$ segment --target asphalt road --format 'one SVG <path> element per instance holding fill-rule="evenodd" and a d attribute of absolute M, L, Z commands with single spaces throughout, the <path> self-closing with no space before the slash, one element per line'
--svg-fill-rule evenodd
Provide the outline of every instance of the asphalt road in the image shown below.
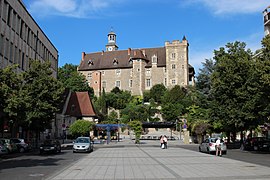
<path fill-rule="evenodd" d="M 39 152 L 18 153 L 4 156 L 0 160 L 0 180 L 39 180 L 44 179 L 48 176 L 53 174 L 62 169 L 74 162 L 87 155 L 88 154 L 82 153 L 73 153 L 72 150 L 62 150 L 62 152 L 58 154 L 49 154 L 39 155 Z"/>
<path fill-rule="evenodd" d="M 252 163 L 265 166 L 270 167 L 270 152 L 265 152 L 249 151 L 245 151 L 238 149 L 228 149 L 227 151 L 227 155 L 223 155 L 224 158 L 227 158 L 241 161 L 245 162 Z M 186 149 L 188 149 L 194 151 L 198 151 L 199 144 L 192 144 L 190 145 L 179 145 L 177 146 Z"/>
<path fill-rule="evenodd" d="M 0 159 L 0 180 L 41 180 L 56 173 L 61 170 L 69 166 L 76 161 L 87 156 L 87 153 L 73 153 L 72 150 L 62 150 L 61 154 L 45 154 L 40 156 L 38 152 L 18 153 L 5 156 Z M 254 152 L 242 151 L 238 149 L 230 149 L 227 151 L 227 155 L 224 155 L 223 158 L 228 158 L 246 162 L 257 164 L 265 166 L 270 167 L 270 153 Z M 194 151 L 198 151 L 198 144 L 193 144 L 191 145 L 176 145 L 176 147 L 187 149 Z M 159 145 L 154 145 L 158 148 Z M 98 148 L 94 149 L 94 151 L 99 149 Z"/>

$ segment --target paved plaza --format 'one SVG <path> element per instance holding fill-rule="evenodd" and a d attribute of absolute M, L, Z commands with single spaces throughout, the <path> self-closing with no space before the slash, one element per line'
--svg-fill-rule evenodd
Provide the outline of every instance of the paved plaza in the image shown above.
<path fill-rule="evenodd" d="M 248 179 L 253 180 L 270 179 L 270 168 L 268 167 L 258 165 L 225 158 L 198 152 L 192 151 L 177 147 L 177 144 L 182 143 L 179 141 L 169 141 L 169 149 L 159 149 L 159 141 L 142 141 L 142 143 L 138 145 L 134 144 L 130 139 L 124 139 L 123 141 L 102 145 L 96 145 L 94 151 L 83 158 L 75 162 L 61 171 L 49 177 L 48 180 L 58 180 L 91 179 L 95 180 L 102 179 L 114 179 L 118 180 L 125 179 L 169 179 L 192 180 L 212 180 L 216 179 L 220 180 L 235 179 L 233 180 Z"/>

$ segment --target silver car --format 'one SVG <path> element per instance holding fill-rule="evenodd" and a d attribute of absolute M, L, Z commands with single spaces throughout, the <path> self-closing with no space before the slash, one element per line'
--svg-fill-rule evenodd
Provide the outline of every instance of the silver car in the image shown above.
<path fill-rule="evenodd" d="M 73 153 L 78 152 L 92 152 L 93 150 L 93 143 L 92 143 L 90 138 L 88 137 L 79 137 L 74 141 L 73 146 Z"/>
<path fill-rule="evenodd" d="M 205 152 L 210 153 L 208 154 L 215 153 L 216 151 L 216 144 L 217 138 L 208 138 L 204 140 L 199 146 L 199 151 L 201 152 Z M 227 146 L 225 142 L 221 139 L 220 138 L 221 144 L 221 146 L 222 154 L 226 154 L 227 152 Z"/>
<path fill-rule="evenodd" d="M 4 144 L 3 145 L 2 141 L 0 141 L 0 156 L 6 154 L 8 154 L 8 150 Z"/>

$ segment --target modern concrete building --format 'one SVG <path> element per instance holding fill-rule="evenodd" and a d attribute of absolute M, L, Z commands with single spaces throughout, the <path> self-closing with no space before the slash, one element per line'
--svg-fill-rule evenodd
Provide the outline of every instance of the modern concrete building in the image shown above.
<path fill-rule="evenodd" d="M 264 21 L 264 30 L 265 36 L 269 34 L 270 34 L 270 11 L 269 13 L 270 6 L 269 6 L 263 11 Z"/>
<path fill-rule="evenodd" d="M 189 64 L 188 49 L 189 44 L 185 37 L 183 37 L 182 41 L 176 40 L 170 42 L 166 42 L 164 47 L 133 49 L 129 48 L 126 50 L 118 50 L 118 46 L 116 44 L 116 35 L 112 30 L 108 35 L 108 42 L 106 46 L 106 51 L 91 53 L 87 54 L 83 51 L 81 61 L 78 70 L 80 72 L 85 76 L 89 84 L 94 90 L 95 95 L 99 96 L 104 87 L 105 92 L 110 92 L 113 88 L 118 87 L 123 90 L 130 91 L 134 95 L 142 95 L 145 90 L 150 90 L 154 85 L 163 83 L 165 87 L 170 88 L 176 85 L 185 86 L 192 84 L 194 85 L 194 76 L 195 72 L 193 67 Z"/>
<path fill-rule="evenodd" d="M 4 68 L 9 65 L 15 64 L 19 64 L 18 73 L 29 69 L 29 60 L 32 59 L 39 60 L 42 62 L 47 61 L 51 61 L 51 68 L 53 71 L 53 76 L 56 77 L 57 75 L 58 61 L 58 51 L 45 34 L 29 13 L 21 0 L 0 0 L 0 68 Z"/>

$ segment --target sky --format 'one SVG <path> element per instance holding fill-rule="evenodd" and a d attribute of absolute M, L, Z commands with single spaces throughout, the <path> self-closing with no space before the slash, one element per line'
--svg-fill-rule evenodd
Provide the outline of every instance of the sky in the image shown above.
<path fill-rule="evenodd" d="M 23 0 L 26 7 L 32 16 L 50 40 L 58 50 L 59 54 L 59 68 L 67 63 L 79 66 L 82 52 L 90 53 L 103 51 L 107 42 L 107 35 L 112 30 L 117 34 L 116 42 L 120 50 L 141 48 L 164 47 L 165 41 L 182 40 L 184 35 L 189 43 L 189 63 L 194 67 L 197 75 L 202 66 L 202 62 L 213 57 L 213 52 L 221 47 L 225 47 L 226 43 L 238 41 L 245 42 L 253 52 L 261 47 L 261 41 L 264 36 L 263 17 L 262 11 L 270 5 L 270 0 Z"/>

